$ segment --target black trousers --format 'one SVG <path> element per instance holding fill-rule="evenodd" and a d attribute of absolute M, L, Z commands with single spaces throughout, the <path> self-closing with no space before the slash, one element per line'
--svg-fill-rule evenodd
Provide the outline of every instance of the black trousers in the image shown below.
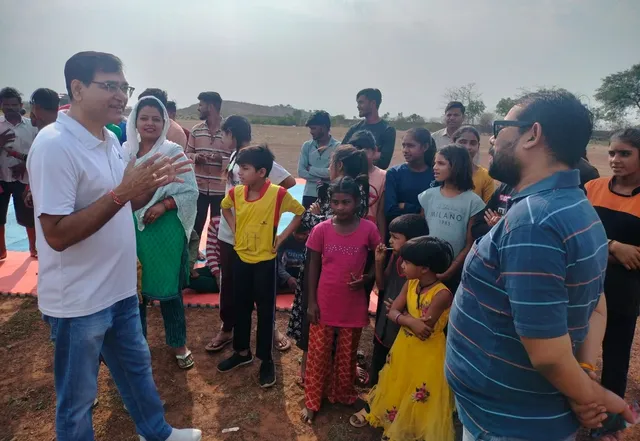
<path fill-rule="evenodd" d="M 8 207 L 10 202 L 12 196 L 16 218 L 18 224 L 24 227 L 33 228 L 35 224 L 34 209 L 26 206 L 23 199 L 26 188 L 26 185 L 18 181 L 12 182 L 1 182 L 0 184 L 2 191 L 0 195 L 0 225 L 5 225 L 7 220 Z"/>
<path fill-rule="evenodd" d="M 234 297 L 237 317 L 234 330 L 233 347 L 236 352 L 250 350 L 250 337 L 252 326 L 252 315 L 254 304 L 256 305 L 258 318 L 256 352 L 257 357 L 263 361 L 272 361 L 273 338 L 275 314 L 276 282 L 276 259 L 252 264 L 244 263 L 237 255 L 234 264 Z"/>
<path fill-rule="evenodd" d="M 208 212 L 212 218 L 220 216 L 220 205 L 225 195 L 206 195 L 200 192 L 197 202 L 197 212 L 194 227 L 200 238 L 201 237 L 204 229 Z"/>
<path fill-rule="evenodd" d="M 601 385 L 624 398 L 627 382 L 627 378 L 632 345 L 636 326 L 637 317 L 633 315 L 626 315 L 611 311 L 607 311 L 607 325 L 603 345 L 603 367 L 601 381 Z"/>
<path fill-rule="evenodd" d="M 385 365 L 387 357 L 389 353 L 391 348 L 388 348 L 378 341 L 378 340 L 374 335 L 373 342 L 373 349 L 371 365 L 370 370 L 370 381 L 369 386 L 373 386 L 377 384 L 379 379 L 379 373 Z"/>

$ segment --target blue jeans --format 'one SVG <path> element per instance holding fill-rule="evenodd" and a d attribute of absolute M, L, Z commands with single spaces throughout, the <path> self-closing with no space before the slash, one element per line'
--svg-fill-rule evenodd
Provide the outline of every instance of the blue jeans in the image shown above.
<path fill-rule="evenodd" d="M 72 318 L 43 317 L 51 325 L 51 337 L 55 343 L 54 366 L 54 376 L 57 399 L 56 406 L 56 431 L 57 441 L 94 441 L 91 407 L 97 394 L 97 381 L 99 366 L 99 358 L 101 354 L 110 371 L 128 411 L 135 423 L 137 432 L 149 441 L 164 441 L 170 436 L 172 429 L 165 420 L 163 407 L 152 376 L 150 351 L 142 332 L 137 296 L 133 296 L 92 315 Z"/>
<path fill-rule="evenodd" d="M 517 438 L 505 437 L 490 435 L 481 435 L 481 437 L 476 439 L 465 427 L 464 429 L 462 441 L 528 441 L 523 439 Z M 575 434 L 561 441 L 575 441 L 576 436 Z"/>

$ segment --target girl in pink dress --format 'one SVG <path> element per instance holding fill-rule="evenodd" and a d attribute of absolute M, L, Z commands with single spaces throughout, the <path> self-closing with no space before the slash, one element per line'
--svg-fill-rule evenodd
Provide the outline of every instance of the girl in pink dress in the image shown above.
<path fill-rule="evenodd" d="M 325 392 L 331 403 L 353 404 L 358 396 L 354 386 L 356 373 L 357 349 L 362 329 L 368 322 L 368 303 L 363 274 L 368 254 L 382 241 L 375 223 L 357 216 L 361 200 L 359 184 L 349 176 L 334 180 L 329 189 L 332 217 L 316 226 L 312 231 L 307 243 L 309 255 L 308 274 L 308 317 L 310 324 L 305 383 L 305 408 L 302 413 L 303 420 L 310 423 L 319 409 Z M 337 338 L 335 354 L 332 360 L 333 340 Z"/>

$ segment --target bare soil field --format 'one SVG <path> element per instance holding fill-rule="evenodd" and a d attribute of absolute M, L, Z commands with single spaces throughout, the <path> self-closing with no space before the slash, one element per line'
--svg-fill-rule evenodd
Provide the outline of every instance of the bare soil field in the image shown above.
<path fill-rule="evenodd" d="M 276 354 L 278 384 L 270 390 L 259 389 L 257 378 L 257 364 L 223 375 L 216 371 L 216 364 L 229 354 L 230 348 L 217 355 L 206 354 L 204 346 L 220 324 L 219 311 L 210 309 L 187 309 L 188 345 L 193 352 L 196 364 L 192 370 L 185 372 L 178 370 L 174 358 L 164 343 L 164 332 L 159 307 L 152 307 L 148 313 L 149 340 L 153 361 L 154 376 L 162 398 L 166 400 L 167 421 L 178 427 L 196 426 L 204 430 L 204 441 L 294 440 L 303 441 L 367 441 L 380 439 L 381 432 L 370 428 L 354 429 L 349 425 L 348 418 L 354 409 L 344 406 L 325 405 L 312 426 L 302 423 L 299 416 L 305 394 L 295 383 L 299 368 L 298 362 L 301 352 L 294 346 L 288 353 Z M 40 318 L 35 300 L 0 296 L 0 364 L 2 371 L 0 382 L 0 441 L 54 441 L 55 392 L 53 385 L 53 348 L 48 339 L 49 329 Z M 97 441 L 137 441 L 134 425 L 126 412 L 106 367 L 102 366 L 99 379 L 99 405 L 92 414 Z M 269 143 L 281 164 L 295 175 L 300 146 L 309 136 L 304 127 L 254 126 L 254 141 Z M 640 399 L 640 343 L 636 340 L 629 379 L 628 400 Z M 598 166 L 602 175 L 608 175 L 605 146 L 591 146 L 589 152 L 591 161 Z M 372 331 L 370 325 L 363 335 L 361 347 L 370 358 Z M 393 164 L 402 162 L 400 148 L 402 133 L 399 132 Z M 284 331 L 288 318 L 287 313 L 277 313 L 278 328 Z M 640 430 L 629 430 L 626 441 L 640 441 Z M 482 147 L 482 160 L 486 164 L 488 141 L 485 137 Z M 334 135 L 341 140 L 347 128 L 334 128 Z M 223 434 L 222 429 L 238 427 L 239 431 Z M 188 121 L 183 123 L 188 129 L 198 121 Z"/>
<path fill-rule="evenodd" d="M 307 127 L 270 126 L 252 125 L 253 142 L 258 143 L 266 142 L 273 151 L 277 161 L 293 175 L 297 176 L 297 167 L 300 150 L 303 143 L 310 138 Z M 588 150 L 589 161 L 598 168 L 602 176 L 611 175 L 607 160 L 607 149 L 605 145 L 591 144 Z M 397 134 L 392 166 L 404 162 L 401 150 L 402 138 L 405 132 L 400 130 Z M 489 136 L 483 135 L 481 142 L 481 164 L 487 165 L 489 142 Z M 347 131 L 348 127 L 334 127 L 331 134 L 337 139 L 342 140 Z M 189 129 L 199 121 L 193 120 L 181 120 L 180 124 Z"/>

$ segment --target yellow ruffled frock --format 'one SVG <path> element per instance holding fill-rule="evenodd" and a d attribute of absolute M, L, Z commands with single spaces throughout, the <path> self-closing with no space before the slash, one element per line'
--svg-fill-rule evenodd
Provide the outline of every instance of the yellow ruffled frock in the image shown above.
<path fill-rule="evenodd" d="M 370 412 L 366 419 L 372 427 L 384 427 L 384 436 L 391 441 L 454 441 L 453 419 L 454 405 L 453 395 L 446 381 L 444 369 L 446 338 L 443 331 L 448 320 L 449 310 L 445 310 L 435 325 L 434 332 L 429 338 L 423 341 L 416 337 L 409 328 L 402 327 L 390 351 L 385 365 L 380 373 L 378 385 L 373 388 L 369 395 Z M 407 309 L 410 315 L 416 318 L 428 317 L 428 308 L 434 296 L 443 289 L 448 289 L 440 282 L 418 297 L 416 290 L 420 282 L 415 279 L 408 282 Z"/>

